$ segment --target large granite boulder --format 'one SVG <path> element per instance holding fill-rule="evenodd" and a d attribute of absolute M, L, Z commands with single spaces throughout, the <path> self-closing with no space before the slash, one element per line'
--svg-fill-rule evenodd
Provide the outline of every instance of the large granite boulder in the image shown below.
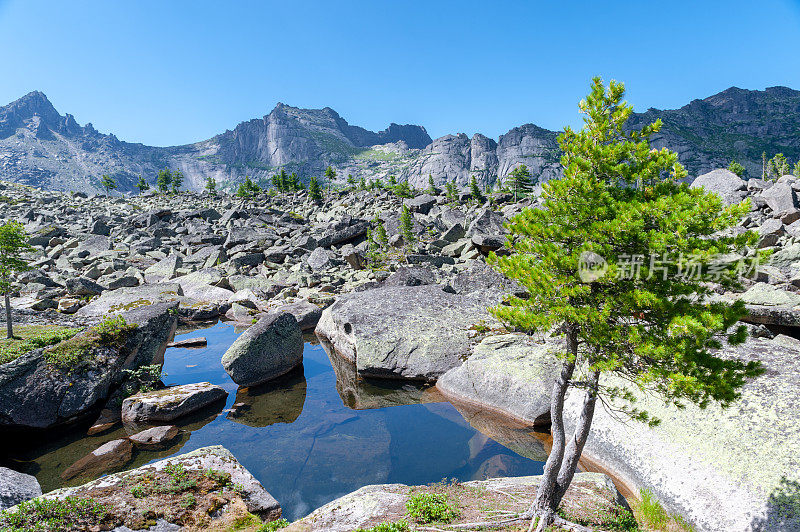
<path fill-rule="evenodd" d="M 178 301 L 183 295 L 181 285 L 176 283 L 160 283 L 156 284 L 147 284 L 104 291 L 102 295 L 83 307 L 77 312 L 77 316 L 104 316 L 122 313 L 136 308 L 145 307 L 159 303 Z"/>
<path fill-rule="evenodd" d="M 37 480 L 34 476 L 18 472 L 4 467 L 0 467 L 0 510 L 4 510 L 8 508 L 41 495 L 42 491 L 40 486 Z"/>
<path fill-rule="evenodd" d="M 729 170 L 725 169 L 717 169 L 697 177 L 689 187 L 696 188 L 702 187 L 708 192 L 714 193 L 721 197 L 726 204 L 733 204 L 741 202 L 746 196 L 746 182 L 737 175 Z"/>
<path fill-rule="evenodd" d="M 635 492 L 642 488 L 651 490 L 668 511 L 682 515 L 699 531 L 745 530 L 762 531 L 800 530 L 800 438 L 798 408 L 800 395 L 800 345 L 777 339 L 752 339 L 740 346 L 725 349 L 727 354 L 747 360 L 760 359 L 766 370 L 765 374 L 745 384 L 741 397 L 726 411 L 713 404 L 704 409 L 690 405 L 681 410 L 664 404 L 656 397 L 637 393 L 638 407 L 661 419 L 660 425 L 654 428 L 631 421 L 624 422 L 604 408 L 596 409 L 591 431 L 583 454 L 584 458 L 614 472 L 616 478 Z M 565 424 L 571 431 L 584 394 L 577 391 L 569 394 L 565 408 Z M 606 385 L 621 384 L 607 379 Z"/>
<path fill-rule="evenodd" d="M 162 364 L 167 343 L 172 339 L 176 328 L 175 303 L 163 303 L 133 310 L 121 314 L 127 323 L 136 325 L 135 329 L 127 333 L 120 347 L 99 345 L 94 342 L 91 329 L 86 331 L 71 341 L 71 345 L 80 344 L 84 339 L 91 344 L 79 361 L 68 367 L 62 367 L 49 361 L 43 349 L 38 349 L 0 366 L 0 427 L 48 428 L 80 419 L 108 398 L 125 378 L 124 370 L 151 364 Z"/>
<path fill-rule="evenodd" d="M 440 377 L 436 385 L 443 395 L 452 401 L 478 405 L 485 409 L 497 411 L 531 425 L 542 425 L 550 422 L 550 397 L 553 384 L 558 374 L 559 364 L 554 352 L 564 349 L 562 343 L 551 340 L 547 342 L 538 342 L 529 336 L 521 334 L 506 334 L 484 338 L 475 348 L 472 355 L 460 366 L 450 370 Z"/>
<path fill-rule="evenodd" d="M 235 383 L 245 386 L 259 384 L 283 375 L 302 363 L 303 349 L 302 331 L 294 315 L 286 312 L 269 314 L 239 336 L 222 357 L 222 365 Z"/>
<path fill-rule="evenodd" d="M 421 285 L 378 288 L 339 296 L 333 305 L 323 311 L 316 333 L 328 340 L 339 354 L 354 363 L 359 374 L 366 376 L 399 378 L 432 381 L 447 371 L 461 364 L 464 357 L 470 353 L 475 340 L 475 327 L 481 323 L 497 324 L 488 312 L 487 307 L 498 302 L 445 292 L 439 285 Z"/>

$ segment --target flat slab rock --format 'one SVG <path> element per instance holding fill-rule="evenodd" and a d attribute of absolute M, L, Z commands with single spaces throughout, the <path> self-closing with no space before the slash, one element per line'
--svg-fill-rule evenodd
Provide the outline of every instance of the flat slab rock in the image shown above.
<path fill-rule="evenodd" d="M 480 324 L 499 325 L 490 315 L 487 307 L 497 302 L 480 297 L 463 296 L 446 292 L 438 285 L 384 287 L 339 296 L 334 304 L 324 310 L 315 332 L 329 341 L 339 354 L 354 363 L 359 374 L 365 376 L 432 381 L 449 370 L 460 365 L 475 343 L 475 326 Z"/>
<path fill-rule="evenodd" d="M 633 491 L 648 487 L 668 511 L 682 515 L 699 531 L 777 531 L 800 530 L 800 507 L 797 503 L 800 476 L 800 344 L 779 336 L 774 339 L 752 339 L 739 346 L 725 349 L 726 353 L 747 360 L 760 359 L 767 373 L 743 385 L 741 398 L 724 410 L 713 404 L 702 410 L 691 405 L 682 410 L 666 406 L 655 397 L 640 395 L 636 406 L 661 419 L 660 425 L 652 429 L 643 424 L 633 422 L 621 423 L 602 408 L 596 409 L 591 432 L 583 453 L 583 458 L 602 464 Z M 572 430 L 582 395 L 570 392 L 565 407 L 565 425 Z M 607 379 L 606 385 L 617 384 Z"/>
<path fill-rule="evenodd" d="M 207 382 L 201 382 L 172 387 L 161 390 L 135 394 L 123 400 L 121 416 L 123 423 L 136 423 L 167 422 L 198 410 L 227 397 L 228 392 L 221 387 Z"/>
<path fill-rule="evenodd" d="M 538 342 L 529 336 L 520 334 L 506 334 L 484 338 L 475 348 L 473 353 L 462 365 L 447 372 L 438 379 L 436 386 L 443 395 L 452 401 L 465 403 L 496 411 L 531 425 L 540 425 L 550 423 L 550 397 L 553 383 L 557 377 L 559 365 L 554 353 L 563 345 L 553 340 L 546 342 Z"/>
<path fill-rule="evenodd" d="M 47 499 L 62 499 L 68 496 L 92 498 L 110 508 L 104 524 L 118 530 L 143 529 L 157 522 L 160 530 L 212 529 L 217 530 L 232 530 L 237 519 L 246 517 L 248 512 L 267 520 L 275 520 L 281 516 L 280 505 L 249 472 L 236 459 L 228 450 L 221 446 L 212 446 L 198 449 L 189 453 L 169 458 L 131 470 L 109 475 L 80 486 L 56 490 L 41 496 Z M 138 479 L 151 477 L 151 484 L 169 480 L 169 474 L 165 468 L 180 466 L 187 472 L 188 478 L 197 482 L 197 488 L 187 488 L 177 495 L 149 492 L 143 497 L 133 497 L 130 487 L 139 484 Z M 180 500 L 191 493 L 197 502 L 187 508 L 180 506 Z M 208 475 L 209 469 L 214 471 L 213 478 Z"/>
<path fill-rule="evenodd" d="M 423 486 L 412 487 L 402 484 L 368 485 L 325 505 L 282 530 L 286 532 L 309 532 L 313 531 L 348 532 L 361 528 L 368 528 L 383 522 L 395 522 L 407 516 L 406 502 L 412 493 L 438 492 L 450 495 L 451 501 L 458 497 L 460 516 L 450 524 L 490 520 L 492 516 L 491 512 L 499 508 L 512 512 L 523 512 L 534 499 L 541 476 L 525 476 L 473 481 L 441 487 Z M 568 511 L 587 516 L 594 512 L 618 512 L 626 508 L 624 500 L 608 477 L 599 473 L 577 473 L 562 505 Z"/>

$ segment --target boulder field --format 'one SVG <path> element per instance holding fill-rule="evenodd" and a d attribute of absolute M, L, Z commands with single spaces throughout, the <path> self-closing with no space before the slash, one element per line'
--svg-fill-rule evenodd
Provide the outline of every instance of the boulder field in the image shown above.
<path fill-rule="evenodd" d="M 448 399 L 477 426 L 492 414 L 513 417 L 520 429 L 496 436 L 513 447 L 527 429 L 548 423 L 550 385 L 555 369 L 551 354 L 560 347 L 557 339 L 526 337 L 503 328 L 488 311 L 506 293 L 525 294 L 483 262 L 488 252 L 506 253 L 504 223 L 526 206 L 539 207 L 537 198 L 514 202 L 510 194 L 493 194 L 481 205 L 462 194 L 455 200 L 438 191 L 404 200 L 390 191 L 331 190 L 322 204 L 309 202 L 305 192 L 240 198 L 192 193 L 115 198 L 64 194 L 1 183 L 0 217 L 24 222 L 32 247 L 31 270 L 22 274 L 13 287 L 14 320 L 18 323 L 54 323 L 86 329 L 110 315 L 121 315 L 136 326 L 122 349 L 96 348 L 77 371 L 56 371 L 41 348 L 0 365 L 0 428 L 47 428 L 69 423 L 117 400 L 122 371 L 159 363 L 176 324 L 226 317 L 253 326 L 221 361 L 235 382 L 251 386 L 291 372 L 303 358 L 300 331 L 315 331 L 326 342 L 337 373 L 342 401 L 356 409 Z M 769 331 L 796 331 L 800 318 L 800 180 L 788 175 L 774 181 L 743 180 L 725 169 L 698 177 L 692 185 L 720 194 L 727 203 L 750 200 L 750 212 L 735 230 L 752 229 L 761 233 L 760 248 L 774 251 L 768 262 L 757 266 L 741 291 L 719 291 L 718 298 L 745 300 L 754 337 L 728 355 L 763 359 L 767 373 L 744 386 L 742 398 L 727 410 L 666 407 L 644 394 L 640 403 L 663 421 L 657 429 L 623 422 L 599 408 L 584 458 L 585 465 L 607 470 L 630 490 L 651 489 L 669 511 L 682 514 L 699 530 L 790 530 L 797 527 L 800 501 L 798 347 L 792 339 Z M 407 381 L 381 404 L 361 392 L 366 376 Z M 275 421 L 255 415 L 243 388 L 228 416 L 243 423 L 264 426 Z M 292 404 L 278 418 L 292 420 L 305 389 L 286 385 Z M 402 235 L 399 211 L 404 204 L 410 209 L 412 241 Z M 129 406 L 178 393 L 174 390 L 141 393 Z M 366 234 L 383 226 L 387 241 L 371 244 Z M 193 405 L 207 390 L 197 390 L 184 405 Z M 569 395 L 567 426 L 578 397 Z M 129 443 L 116 443 L 123 457 Z M 539 445 L 528 454 L 544 456 Z"/>

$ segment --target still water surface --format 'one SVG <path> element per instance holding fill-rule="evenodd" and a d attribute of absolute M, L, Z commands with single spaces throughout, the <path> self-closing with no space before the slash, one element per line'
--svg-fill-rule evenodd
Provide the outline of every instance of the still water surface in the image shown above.
<path fill-rule="evenodd" d="M 303 366 L 275 382 L 252 388 L 237 388 L 222 367 L 219 360 L 241 331 L 222 321 L 211 327 L 176 335 L 176 339 L 206 336 L 209 345 L 200 349 L 168 349 L 165 356 L 165 384 L 174 385 L 206 381 L 223 386 L 229 393 L 226 401 L 178 423 L 185 431 L 175 445 L 160 451 L 139 452 L 122 470 L 209 445 L 224 445 L 249 470 L 282 505 L 285 517 L 293 520 L 338 497 L 367 484 L 386 483 L 425 484 L 447 478 L 466 480 L 494 477 L 541 474 L 545 455 L 540 438 L 523 428 L 510 426 L 493 418 L 458 410 L 431 389 L 379 380 L 366 382 L 357 379 L 350 365 L 312 340 L 305 344 Z M 99 436 L 86 437 L 85 426 L 37 442 L 2 451 L 4 465 L 36 475 L 45 491 L 66 485 L 86 482 L 86 478 L 65 483 L 58 477 L 66 467 L 101 444 L 136 431 L 121 427 Z"/>

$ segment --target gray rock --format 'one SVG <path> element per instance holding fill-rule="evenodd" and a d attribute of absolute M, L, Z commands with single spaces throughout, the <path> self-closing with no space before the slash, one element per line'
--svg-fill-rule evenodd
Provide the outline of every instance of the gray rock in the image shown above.
<path fill-rule="evenodd" d="M 690 184 L 691 188 L 695 188 L 702 187 L 708 192 L 714 193 L 720 196 L 726 204 L 732 204 L 741 202 L 746 197 L 746 182 L 732 172 L 726 169 L 717 169 L 699 176 Z"/>
<path fill-rule="evenodd" d="M 239 336 L 222 357 L 222 365 L 235 383 L 245 386 L 259 384 L 283 375 L 302 363 L 303 345 L 301 328 L 293 315 L 288 313 L 268 314 Z"/>
<path fill-rule="evenodd" d="M 771 210 L 775 213 L 781 213 L 785 211 L 791 211 L 800 208 L 797 196 L 795 192 L 789 184 L 783 183 L 777 183 L 759 194 L 764 199 Z"/>
<path fill-rule="evenodd" d="M 72 278 L 66 280 L 66 287 L 70 294 L 81 296 L 92 296 L 101 294 L 105 289 L 100 285 L 89 279 L 82 277 Z"/>
<path fill-rule="evenodd" d="M 81 308 L 78 312 L 78 316 L 104 316 L 122 313 L 135 308 L 144 307 L 159 303 L 172 302 L 177 302 L 183 294 L 181 286 L 175 283 L 143 284 L 136 287 L 128 287 L 110 291 L 106 291 L 98 298 Z"/>
<path fill-rule="evenodd" d="M 41 495 L 42 491 L 37 479 L 33 476 L 18 472 L 4 467 L 0 467 L 0 510 L 4 510 L 13 506 Z"/>
<path fill-rule="evenodd" d="M 123 400 L 121 417 L 123 422 L 127 424 L 139 424 L 163 422 L 168 422 L 206 407 L 219 401 L 227 396 L 227 392 L 219 386 L 204 382 L 171 387 L 160 390 L 138 393 Z"/>
<path fill-rule="evenodd" d="M 407 206 L 410 211 L 424 214 L 428 214 L 437 201 L 436 197 L 428 194 L 423 194 L 412 198 L 404 200 L 404 205 Z"/>
<path fill-rule="evenodd" d="M 301 300 L 278 306 L 272 312 L 292 314 L 295 318 L 302 331 L 311 331 L 315 328 L 321 317 L 323 309 L 319 306 L 306 300 Z"/>
<path fill-rule="evenodd" d="M 411 267 L 401 266 L 384 281 L 384 286 L 390 287 L 393 286 L 413 286 L 430 285 L 436 283 L 436 278 L 433 271 L 429 268 L 423 267 Z"/>
<path fill-rule="evenodd" d="M 309 267 L 314 271 L 321 271 L 330 268 L 334 265 L 335 254 L 330 251 L 320 247 L 315 249 L 310 255 L 307 262 Z"/>
<path fill-rule="evenodd" d="M 387 377 L 432 381 L 448 370 L 461 364 L 462 358 L 470 352 L 472 343 L 470 328 L 480 322 L 495 323 L 485 308 L 493 303 L 445 292 L 438 285 L 379 288 L 340 296 L 333 305 L 324 310 L 315 333 L 327 339 L 338 353 L 355 364 L 359 374 L 364 376 Z"/>
<path fill-rule="evenodd" d="M 435 386 L 451 401 L 462 402 L 479 406 L 487 410 L 497 411 L 531 425 L 542 425 L 550 422 L 550 394 L 560 366 L 554 352 L 564 347 L 557 342 L 539 343 L 526 335 L 518 334 L 506 334 L 484 338 L 475 348 L 472 355 L 460 366 L 450 370 L 440 377 Z"/>
<path fill-rule="evenodd" d="M 465 235 L 471 237 L 478 234 L 499 235 L 506 233 L 503 224 L 504 220 L 502 216 L 488 208 L 483 208 L 469 226 Z"/>
<path fill-rule="evenodd" d="M 740 296 L 740 299 L 746 303 L 753 305 L 793 307 L 800 305 L 800 294 L 785 291 L 771 285 L 764 283 L 757 283 Z"/>
<path fill-rule="evenodd" d="M 179 435 L 179 427 L 172 425 L 163 425 L 144 430 L 130 436 L 129 440 L 138 447 L 157 447 L 170 442 Z"/>

